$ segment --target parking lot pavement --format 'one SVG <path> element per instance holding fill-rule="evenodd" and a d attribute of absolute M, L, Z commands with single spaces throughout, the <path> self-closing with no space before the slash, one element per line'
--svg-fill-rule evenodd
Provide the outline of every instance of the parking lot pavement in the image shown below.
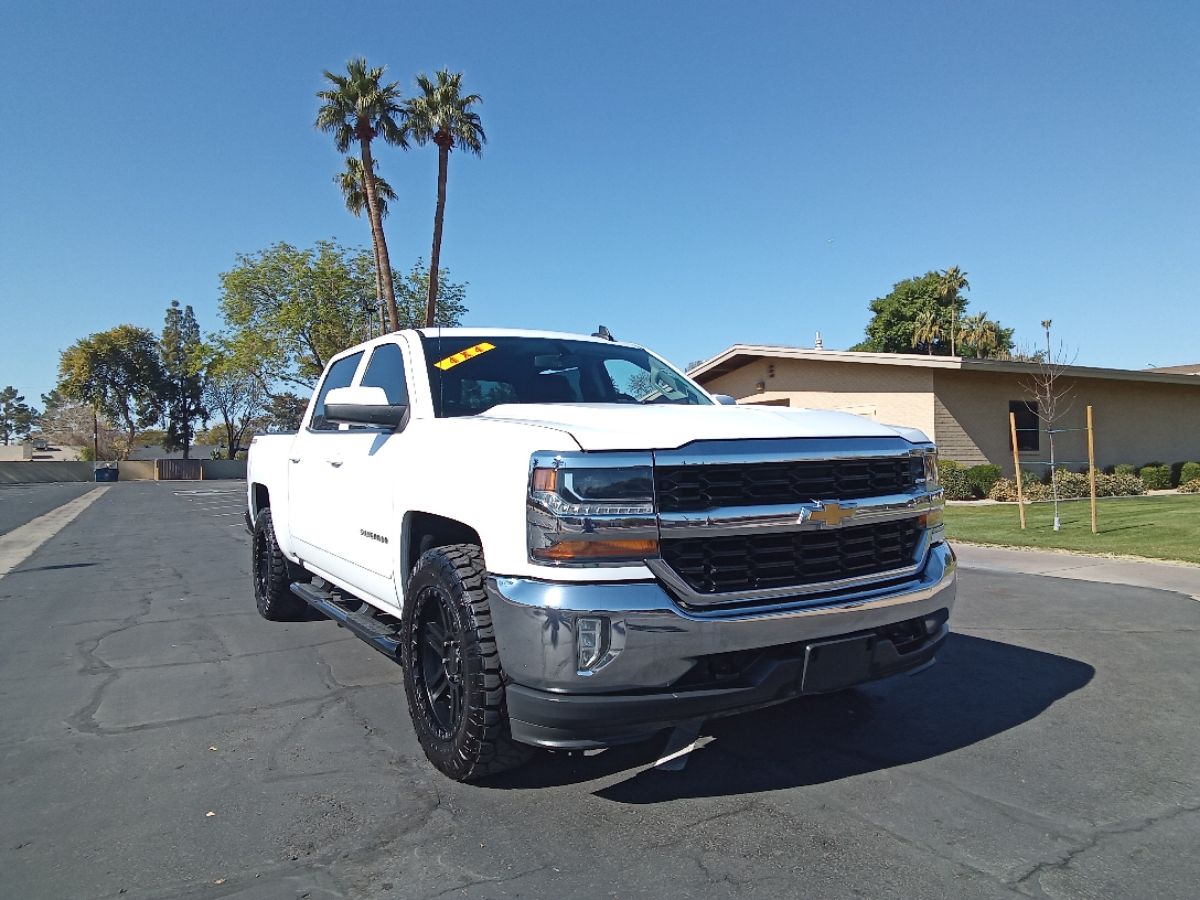
<path fill-rule="evenodd" d="M 258 618 L 251 599 L 246 535 L 189 485 L 120 482 L 0 583 L 0 760 L 0 895 L 25 898 L 644 897 L 1194 897 L 1200 880 L 1200 684 L 1194 676 L 1200 604 L 1179 594 L 1016 574 L 962 571 L 953 634 L 938 664 L 922 674 L 709 723 L 682 772 L 653 771 L 662 740 L 588 757 L 542 756 L 529 767 L 481 786 L 451 784 L 427 765 L 411 732 L 396 666 L 326 620 L 274 625 Z"/>
<path fill-rule="evenodd" d="M 5 534 L 71 500 L 95 489 L 95 483 L 76 482 L 72 483 L 25 484 L 0 484 L 0 535 Z"/>

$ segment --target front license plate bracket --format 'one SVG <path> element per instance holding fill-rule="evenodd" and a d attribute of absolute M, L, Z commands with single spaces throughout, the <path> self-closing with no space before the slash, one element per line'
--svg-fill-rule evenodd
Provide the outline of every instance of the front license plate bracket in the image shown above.
<path fill-rule="evenodd" d="M 801 691 L 805 693 L 817 693 L 837 690 L 867 681 L 870 677 L 876 639 L 876 635 L 865 635 L 806 645 L 803 672 L 801 679 Z"/>

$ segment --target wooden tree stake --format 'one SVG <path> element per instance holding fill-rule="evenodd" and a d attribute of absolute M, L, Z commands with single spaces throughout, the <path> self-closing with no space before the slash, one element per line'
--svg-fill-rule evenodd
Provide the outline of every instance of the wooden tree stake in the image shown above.
<path fill-rule="evenodd" d="M 1086 409 L 1087 422 L 1090 490 L 1091 502 L 1091 530 L 1093 534 L 1098 534 L 1097 515 L 1096 469 L 1095 462 L 1093 413 L 1093 407 L 1089 404 Z"/>
<path fill-rule="evenodd" d="M 1026 516 L 1024 507 L 1022 481 L 1019 460 L 1015 414 L 1010 411 L 1010 428 L 1015 476 L 1017 488 L 1018 503 L 1021 529 L 1026 530 Z"/>

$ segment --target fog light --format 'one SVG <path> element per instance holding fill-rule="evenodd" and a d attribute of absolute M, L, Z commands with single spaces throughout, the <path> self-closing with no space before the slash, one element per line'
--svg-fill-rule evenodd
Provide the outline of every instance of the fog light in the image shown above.
<path fill-rule="evenodd" d="M 583 672 L 592 669 L 604 654 L 608 640 L 607 629 L 608 623 L 607 619 L 596 617 L 581 617 L 576 620 L 577 664 L 578 671 Z"/>

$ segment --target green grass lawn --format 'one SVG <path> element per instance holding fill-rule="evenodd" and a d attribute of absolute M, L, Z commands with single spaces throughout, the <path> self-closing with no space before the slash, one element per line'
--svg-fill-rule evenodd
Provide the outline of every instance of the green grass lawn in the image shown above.
<path fill-rule="evenodd" d="M 944 519 L 949 540 L 1024 547 L 1064 549 L 1089 553 L 1138 556 L 1200 563 L 1200 495 L 1166 496 L 1100 499 L 1098 503 L 1098 534 L 1091 534 L 1089 501 L 1068 501 L 1060 504 L 1062 531 L 1053 532 L 1053 503 L 1027 504 L 1027 530 L 1020 530 L 1018 509 L 1016 503 L 981 506 L 946 506 Z"/>

